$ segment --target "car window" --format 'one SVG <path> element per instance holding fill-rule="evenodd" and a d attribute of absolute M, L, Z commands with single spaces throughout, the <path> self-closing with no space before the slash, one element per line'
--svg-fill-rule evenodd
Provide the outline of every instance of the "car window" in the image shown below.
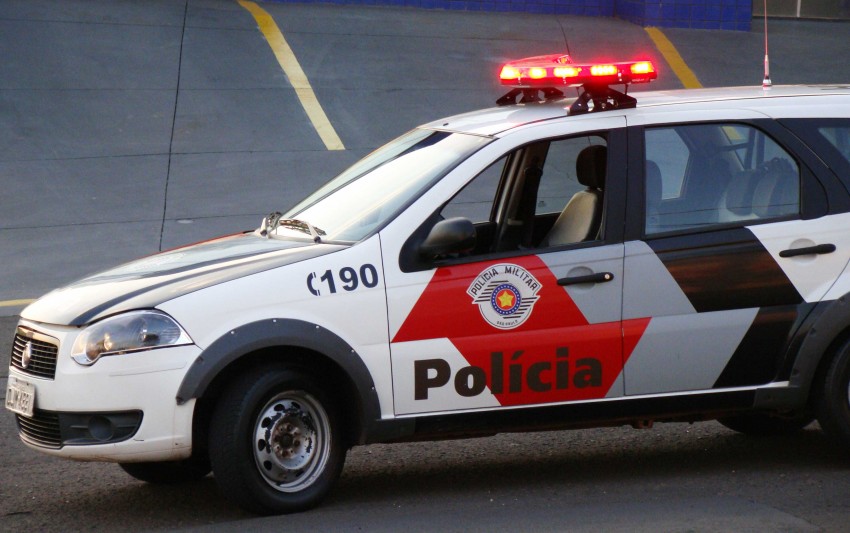
<path fill-rule="evenodd" d="M 444 206 L 440 213 L 442 218 L 465 217 L 477 224 L 476 254 L 524 249 L 538 249 L 602 238 L 602 212 L 606 156 L 606 140 L 600 135 L 585 135 L 536 142 L 504 155 L 472 180 Z M 590 185 L 581 185 L 578 167 L 581 158 L 585 161 L 583 172 L 587 175 L 597 173 L 601 176 L 585 176 L 584 181 L 594 182 Z M 587 163 L 596 161 L 598 165 Z"/>
<path fill-rule="evenodd" d="M 325 240 L 358 241 L 396 215 L 401 208 L 432 182 L 445 174 L 491 140 L 480 136 L 417 129 L 385 145 L 354 165 L 284 214 L 285 219 L 297 219 L 311 223 Z M 304 237 L 303 231 L 290 230 L 293 237 Z"/>
<path fill-rule="evenodd" d="M 692 229 L 710 228 L 715 225 L 780 218 L 798 214 L 800 210 L 800 170 L 796 160 L 775 141 L 758 129 L 745 124 L 699 124 L 647 129 L 645 140 L 646 151 L 645 186 L 645 234 Z"/>
<path fill-rule="evenodd" d="M 661 188 L 661 198 L 666 199 L 680 197 L 689 157 L 689 152 L 681 137 L 671 128 L 657 128 L 646 131 L 646 159 L 654 162 L 658 167 L 662 177 Z"/>
<path fill-rule="evenodd" d="M 442 218 L 465 217 L 476 223 L 489 222 L 492 217 L 493 205 L 499 183 L 503 173 L 507 156 L 505 156 L 493 163 L 464 187 L 441 211 Z"/>
<path fill-rule="evenodd" d="M 822 127 L 818 128 L 819 133 L 830 142 L 847 162 L 850 163 L 850 125 L 843 125 L 845 126 L 833 127 Z"/>
<path fill-rule="evenodd" d="M 593 145 L 604 145 L 605 141 L 599 136 L 582 136 L 551 141 L 548 148 L 540 181 L 535 209 L 535 214 L 560 213 L 572 197 L 578 192 L 586 188 L 578 182 L 576 163 L 579 154 L 585 147 Z"/>

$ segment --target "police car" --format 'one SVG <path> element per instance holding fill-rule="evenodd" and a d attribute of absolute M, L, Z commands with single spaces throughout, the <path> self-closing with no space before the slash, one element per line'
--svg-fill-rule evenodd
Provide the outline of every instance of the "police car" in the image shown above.
<path fill-rule="evenodd" d="M 844 447 L 850 442 L 850 87 L 818 86 L 689 90 L 627 94 L 628 85 L 656 78 L 652 63 L 575 64 L 565 56 L 542 56 L 507 64 L 499 76 L 510 89 L 495 108 L 440 120 L 409 132 L 366 157 L 285 213 L 271 213 L 259 228 L 143 258 L 53 291 L 23 310 L 14 343 L 5 407 L 15 412 L 21 440 L 36 451 L 73 459 L 117 462 L 128 474 L 151 483 L 170 483 L 200 478 L 212 472 L 225 495 L 257 514 L 294 512 L 316 505 L 330 490 L 351 446 L 370 443 L 485 435 L 501 432 L 716 419 L 733 430 L 758 434 L 796 431 L 815 420 Z"/>

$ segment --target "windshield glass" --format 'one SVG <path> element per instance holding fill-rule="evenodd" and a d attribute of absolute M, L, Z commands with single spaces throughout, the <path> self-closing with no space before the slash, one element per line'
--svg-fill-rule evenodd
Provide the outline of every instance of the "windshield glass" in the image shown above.
<path fill-rule="evenodd" d="M 434 179 L 442 176 L 474 152 L 489 142 L 488 138 L 463 134 L 420 130 L 413 130 L 372 153 L 351 167 L 284 214 L 282 218 L 309 221 L 322 235 L 322 240 L 358 241 L 389 219 L 402 207 Z M 280 226 L 276 236 L 304 237 L 304 232 L 292 227 Z"/>

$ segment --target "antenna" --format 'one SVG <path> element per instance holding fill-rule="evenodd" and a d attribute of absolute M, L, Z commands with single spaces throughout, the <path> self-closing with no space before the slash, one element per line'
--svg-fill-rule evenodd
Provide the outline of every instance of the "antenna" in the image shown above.
<path fill-rule="evenodd" d="M 763 89 L 769 89 L 772 85 L 769 73 L 768 43 L 767 13 L 767 0 L 764 0 L 764 46 L 765 50 L 764 63 L 764 70 Z"/>

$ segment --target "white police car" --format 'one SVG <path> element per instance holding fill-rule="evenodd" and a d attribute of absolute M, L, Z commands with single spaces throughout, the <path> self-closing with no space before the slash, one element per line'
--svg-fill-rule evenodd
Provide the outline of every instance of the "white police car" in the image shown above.
<path fill-rule="evenodd" d="M 641 93 L 637 100 L 611 87 L 655 78 L 650 62 L 576 66 L 565 57 L 547 56 L 517 62 L 502 69 L 502 82 L 513 87 L 496 108 L 428 123 L 374 152 L 284 214 L 268 215 L 259 229 L 155 255 L 104 272 L 48 294 L 24 310 L 15 338 L 6 407 L 15 412 L 22 441 L 37 451 L 75 459 L 119 462 L 129 474 L 152 483 L 188 480 L 213 472 L 225 495 L 257 513 L 292 512 L 313 506 L 328 492 L 342 469 L 346 450 L 356 444 L 490 434 L 494 432 L 713 419 L 744 433 L 797 431 L 814 419 L 843 445 L 850 445 L 850 133 L 850 87 L 771 87 Z M 578 98 L 564 98 L 562 88 L 580 86 Z"/>

